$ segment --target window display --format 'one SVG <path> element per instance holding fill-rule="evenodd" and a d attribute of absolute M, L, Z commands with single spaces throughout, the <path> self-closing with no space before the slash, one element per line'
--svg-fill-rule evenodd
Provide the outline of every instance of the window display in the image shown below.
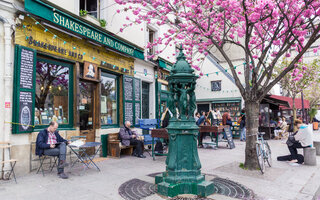
<path fill-rule="evenodd" d="M 36 83 L 35 106 L 35 125 L 48 125 L 51 121 L 55 121 L 61 124 L 68 124 L 68 110 L 69 72 L 69 68 L 59 65 L 53 64 L 43 61 L 37 61 L 36 70 Z"/>
<path fill-rule="evenodd" d="M 101 107 L 101 125 L 113 125 L 118 124 L 117 109 L 117 77 L 106 73 L 102 73 L 101 76 L 101 95 L 100 99 Z"/>

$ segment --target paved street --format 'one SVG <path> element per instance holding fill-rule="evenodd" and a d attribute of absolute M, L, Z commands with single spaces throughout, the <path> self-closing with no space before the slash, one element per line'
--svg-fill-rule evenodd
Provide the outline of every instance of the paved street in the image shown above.
<path fill-rule="evenodd" d="M 165 170 L 165 157 L 157 157 L 155 162 L 146 152 L 147 159 L 142 159 L 129 156 L 124 156 L 120 159 L 107 158 L 106 160 L 97 162 L 102 172 L 91 169 L 87 170 L 82 175 L 80 166 L 66 170 L 71 178 L 64 180 L 57 178 L 55 168 L 52 173 L 47 172 L 45 178 L 40 174 L 31 173 L 23 177 L 17 177 L 18 185 L 11 181 L 0 181 L 0 199 L 25 199 L 40 200 L 44 199 L 48 200 L 52 199 L 56 200 L 63 199 L 98 199 L 117 200 L 123 199 L 119 194 L 119 189 L 121 185 L 133 179 L 151 185 L 155 182 L 152 174 L 158 173 Z M 260 171 L 251 171 L 243 170 L 238 167 L 240 163 L 244 161 L 244 153 L 245 143 L 235 139 L 236 148 L 232 150 L 225 148 L 225 143 L 221 143 L 219 149 L 215 150 L 211 148 L 203 149 L 199 149 L 199 154 L 202 165 L 202 172 L 208 175 L 205 177 L 208 179 L 220 177 L 238 183 L 250 190 L 253 194 L 253 199 L 308 199 L 312 200 L 320 185 L 320 156 L 317 157 L 318 164 L 316 167 L 310 166 L 291 166 L 285 162 L 280 162 L 276 161 L 276 157 L 280 155 L 285 155 L 289 153 L 284 141 L 274 140 L 268 140 L 272 150 L 273 168 L 267 168 L 265 175 L 261 175 Z M 234 199 L 220 194 L 214 194 L 208 197 L 211 199 Z M 152 194 L 145 198 L 146 200 L 163 199 L 156 194 Z M 316 133 L 316 138 L 320 140 L 320 133 Z M 138 190 L 131 192 L 137 194 Z"/>

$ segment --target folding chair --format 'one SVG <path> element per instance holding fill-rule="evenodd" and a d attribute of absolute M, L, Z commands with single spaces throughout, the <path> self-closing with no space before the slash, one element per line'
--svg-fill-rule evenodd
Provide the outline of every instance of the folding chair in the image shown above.
<path fill-rule="evenodd" d="M 12 174 L 16 183 L 17 183 L 14 171 L 14 168 L 16 164 L 17 160 L 15 159 L 11 159 L 11 150 L 10 152 L 11 147 L 10 142 L 0 142 L 0 148 L 2 151 L 2 159 L 0 163 L 1 165 L 1 173 L 2 179 L 6 179 L 4 177 L 4 172 L 7 171 L 9 172 L 8 177 L 9 180 Z M 9 169 L 5 169 L 4 170 L 6 162 L 7 163 L 11 164 L 10 165 Z M 8 160 L 5 159 L 6 155 L 5 154 L 6 150 L 8 153 Z"/>
<path fill-rule="evenodd" d="M 54 156 L 42 155 L 43 156 L 39 156 L 40 165 L 36 173 L 37 175 L 41 169 L 41 171 L 43 176 L 45 176 L 44 173 L 43 165 L 45 164 L 49 164 L 49 169 L 51 173 L 53 169 L 56 165 L 57 167 L 58 156 Z M 45 159 L 46 160 L 48 159 L 50 160 L 49 163 L 44 163 Z M 52 163 L 52 159 L 53 157 L 53 161 Z"/>
<path fill-rule="evenodd" d="M 158 125 L 159 127 L 159 123 L 157 119 L 139 119 L 139 125 L 141 129 L 146 130 L 149 132 L 149 130 L 155 129 Z M 152 145 L 152 138 L 150 134 L 147 134 L 142 135 L 144 136 L 144 145 Z M 149 151 L 146 152 L 148 152 L 150 156 L 152 156 Z"/>

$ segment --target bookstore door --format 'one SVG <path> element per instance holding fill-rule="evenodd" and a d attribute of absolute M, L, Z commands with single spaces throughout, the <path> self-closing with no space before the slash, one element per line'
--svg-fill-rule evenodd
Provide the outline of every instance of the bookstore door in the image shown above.
<path fill-rule="evenodd" d="M 82 136 L 86 136 L 86 142 L 94 142 L 95 140 L 95 112 L 94 108 L 96 107 L 95 104 L 95 98 L 94 100 L 95 94 L 95 90 L 97 86 L 97 84 L 93 82 L 84 81 L 80 80 L 80 101 L 79 105 L 80 129 L 80 135 Z M 94 153 L 94 149 L 90 149 L 87 153 L 93 154 Z"/>

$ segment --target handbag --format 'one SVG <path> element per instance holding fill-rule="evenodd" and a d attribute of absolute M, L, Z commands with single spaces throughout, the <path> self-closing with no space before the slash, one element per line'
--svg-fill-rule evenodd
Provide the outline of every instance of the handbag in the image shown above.
<path fill-rule="evenodd" d="M 298 132 L 293 133 L 295 134 L 291 134 L 289 135 L 287 140 L 286 143 L 288 146 L 292 146 L 293 144 L 297 142 L 294 137 L 294 135 Z"/>

